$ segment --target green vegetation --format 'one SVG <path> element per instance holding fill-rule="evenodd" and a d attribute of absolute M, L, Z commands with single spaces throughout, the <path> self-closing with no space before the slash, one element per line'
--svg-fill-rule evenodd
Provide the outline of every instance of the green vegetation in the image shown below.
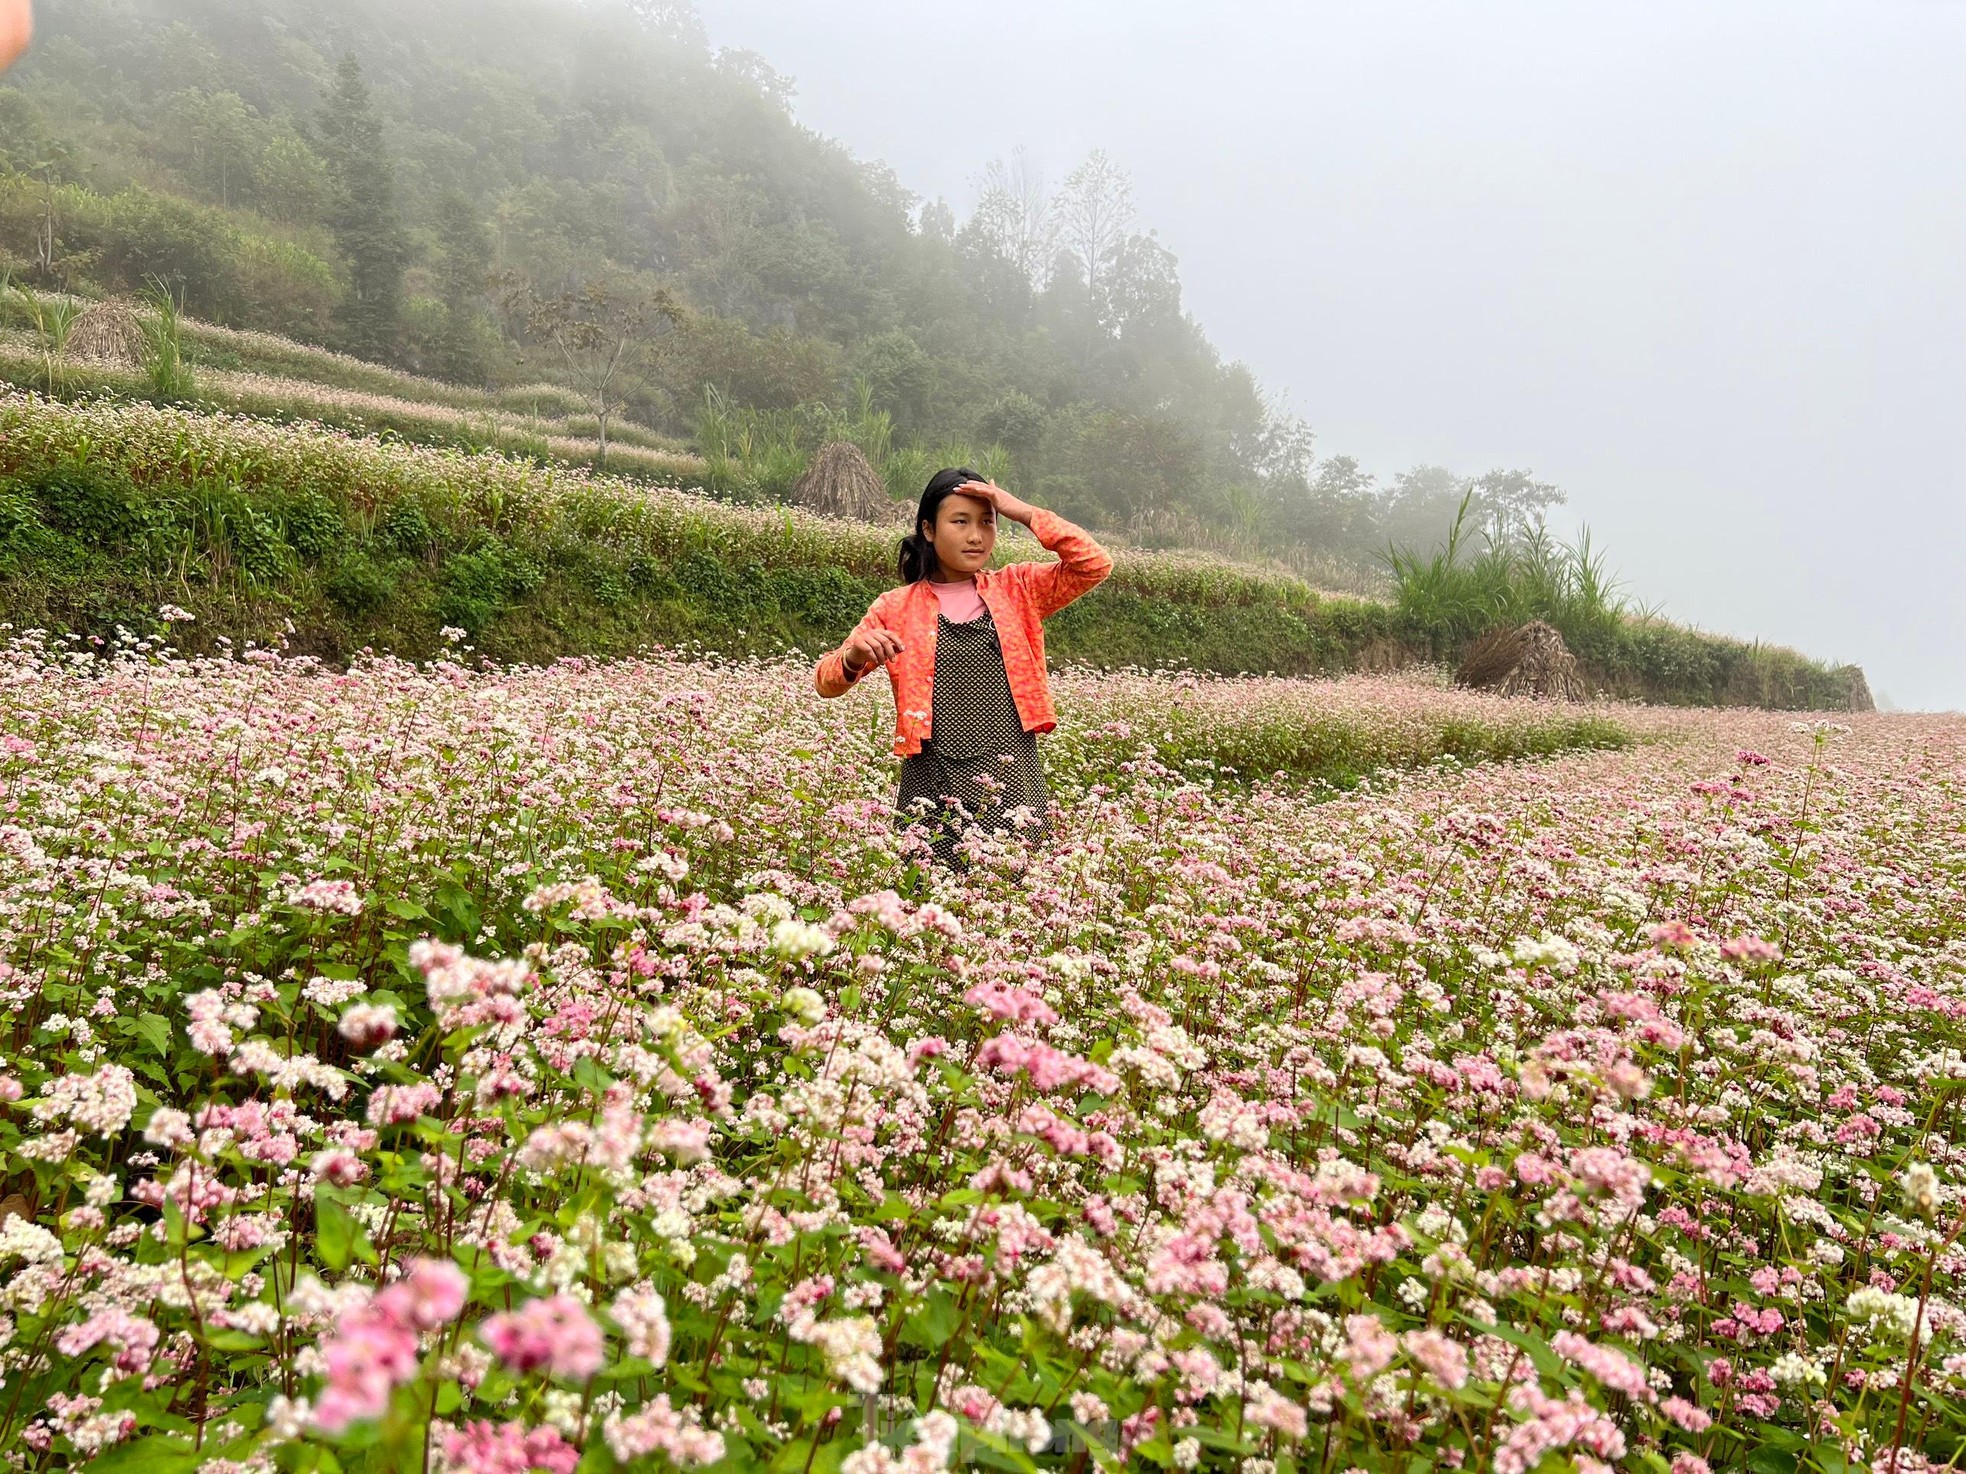
<path fill-rule="evenodd" d="M 1585 530 L 1574 545 L 1553 540 L 1539 519 L 1525 518 L 1512 528 L 1483 530 L 1481 551 L 1469 553 L 1475 504 L 1471 493 L 1463 501 L 1442 547 L 1424 555 L 1407 548 L 1392 548 L 1386 557 L 1396 582 L 1396 606 L 1407 629 L 1425 632 L 1430 652 L 1437 658 L 1456 658 L 1473 640 L 1491 629 L 1542 619 L 1559 629 L 1594 686 L 1618 694 L 1721 704 L 1797 708 L 1841 708 L 1848 700 L 1855 670 L 1796 659 L 1789 651 L 1699 634 L 1631 605 Z"/>
<path fill-rule="evenodd" d="M 190 365 L 192 332 L 181 332 L 175 392 L 159 391 L 157 374 L 165 360 L 155 348 L 145 370 L 128 370 L 55 358 L 28 342 L 12 342 L 0 333 L 0 380 L 38 391 L 52 375 L 59 397 L 78 400 L 105 397 L 228 412 L 286 423 L 309 422 L 426 445 L 497 451 L 563 465 L 591 465 L 596 447 L 592 422 L 578 415 L 553 416 L 495 407 L 467 409 L 446 404 L 328 387 L 309 381 L 214 369 L 200 353 L 195 374 Z M 616 474 L 645 478 L 669 486 L 713 490 L 704 461 L 667 437 L 619 424 L 611 429 L 609 468 Z M 145 330 L 155 343 L 159 320 L 144 319 Z M 739 495 L 747 494 L 744 479 L 737 478 Z"/>
<path fill-rule="evenodd" d="M 1369 590 L 1384 583 L 1373 557 L 1390 539 L 1430 545 L 1469 486 L 1493 518 L 1562 494 L 1519 471 L 1468 479 L 1423 466 L 1383 486 L 1344 456 L 1315 461 L 1308 427 L 1270 402 L 1244 366 L 1224 362 L 1184 306 L 1177 262 L 1134 212 L 1125 170 L 1097 151 L 1053 187 L 1022 157 L 994 164 L 967 220 L 796 123 L 787 84 L 758 56 L 712 52 L 688 3 L 426 0 L 322 6 L 312 0 L 72 0 L 47 10 L 37 51 L 0 86 L 0 262 L 42 289 L 129 295 L 162 278 L 194 318 L 317 344 L 262 356 L 259 344 L 191 342 L 201 364 L 464 408 L 525 410 L 526 386 L 557 377 L 596 446 L 526 444 L 505 427 L 475 443 L 569 458 L 629 439 L 620 418 L 673 443 L 705 434 L 705 386 L 715 390 L 734 439 L 702 442 L 709 488 L 729 497 L 782 495 L 812 454 L 812 427 L 861 419 L 860 398 L 887 419 L 887 447 L 874 461 L 910 497 L 940 463 L 984 464 L 1020 493 L 1133 543 L 1279 560 L 1327 586 Z M 526 305 L 571 296 L 674 304 L 678 314 L 648 314 L 605 383 L 574 373 L 556 337 Z M 331 421 L 434 441 L 445 437 L 378 413 Z M 613 469 L 661 474 L 625 455 Z"/>
<path fill-rule="evenodd" d="M 159 607 L 173 603 L 197 617 L 170 635 L 186 651 L 279 641 L 338 662 L 367 646 L 421 659 L 445 649 L 444 627 L 462 628 L 494 660 L 535 663 L 567 655 L 618 656 L 658 643 L 749 655 L 832 646 L 890 581 L 895 529 L 826 520 L 790 509 L 747 506 L 497 455 L 385 443 L 318 429 L 141 405 L 64 404 L 14 394 L 0 400 L 0 616 L 12 624 L 78 631 L 111 642 L 118 629 L 160 635 Z M 1167 665 L 1225 673 L 1328 673 L 1449 655 L 1453 636 L 1393 604 L 1321 595 L 1296 578 L 1201 555 L 1121 549 L 1113 579 L 1054 620 L 1047 643 L 1057 660 L 1115 667 Z M 1752 702 L 1797 708 L 1842 705 L 1848 675 L 1797 656 L 1644 620 L 1625 626 L 1616 666 L 1591 672 L 1609 690 L 1662 702 Z M 1006 556 L 1031 556 L 1029 541 L 1005 537 Z"/>

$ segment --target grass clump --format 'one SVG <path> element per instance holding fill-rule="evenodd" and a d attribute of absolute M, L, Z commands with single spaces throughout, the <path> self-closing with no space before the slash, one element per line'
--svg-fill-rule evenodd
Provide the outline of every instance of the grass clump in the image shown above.
<path fill-rule="evenodd" d="M 162 279 L 153 277 L 143 297 L 150 312 L 138 320 L 144 339 L 144 373 L 150 395 L 166 401 L 188 400 L 196 393 L 197 386 L 190 356 L 186 346 L 181 297 Z"/>

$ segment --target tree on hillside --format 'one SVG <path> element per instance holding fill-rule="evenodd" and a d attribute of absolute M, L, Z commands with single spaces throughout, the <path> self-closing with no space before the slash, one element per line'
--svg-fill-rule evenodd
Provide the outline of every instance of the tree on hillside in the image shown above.
<path fill-rule="evenodd" d="M 489 374 L 489 333 L 482 310 L 490 280 L 493 246 L 490 230 L 469 198 L 460 191 L 451 190 L 439 197 L 436 209 L 438 253 L 434 266 L 435 283 L 446 313 L 443 328 L 436 345 L 438 360 L 435 366 L 441 376 L 459 382 L 481 383 Z"/>
<path fill-rule="evenodd" d="M 719 71 L 752 87 L 776 104 L 780 109 L 789 112 L 796 93 L 796 80 L 780 73 L 759 53 L 744 49 L 723 48 L 716 53 L 716 64 Z"/>
<path fill-rule="evenodd" d="M 598 466 L 606 467 L 609 427 L 622 408 L 648 346 L 665 329 L 683 320 L 682 310 L 667 291 L 637 285 L 596 283 L 550 295 L 539 294 L 528 281 L 507 277 L 505 284 L 506 309 L 521 323 L 527 336 L 551 347 L 563 366 L 570 386 L 584 398 L 599 422 Z"/>
<path fill-rule="evenodd" d="M 187 89 L 165 101 L 166 145 L 177 163 L 210 195 L 227 207 L 254 193 L 257 166 L 270 141 L 268 125 L 236 92 Z"/>
<path fill-rule="evenodd" d="M 864 340 L 853 353 L 853 368 L 857 379 L 867 385 L 875 406 L 890 413 L 898 429 L 910 433 L 921 429 L 934 385 L 935 367 L 931 358 L 908 333 L 894 330 Z"/>
<path fill-rule="evenodd" d="M 625 0 L 627 11 L 650 32 L 694 49 L 707 49 L 708 40 L 706 30 L 693 0 Z"/>
<path fill-rule="evenodd" d="M 1519 543 L 1544 527 L 1549 509 L 1567 502 L 1567 494 L 1554 484 L 1536 480 L 1530 472 L 1523 470 L 1493 470 L 1469 483 L 1475 496 L 1473 506 L 1484 519 L 1490 537 L 1499 542 Z"/>
<path fill-rule="evenodd" d="M 357 356 L 384 361 L 393 355 L 399 336 L 405 270 L 410 256 L 409 242 L 396 205 L 394 170 L 385 151 L 382 126 L 358 61 L 351 55 L 343 59 L 319 120 L 319 135 L 334 187 L 328 222 L 349 271 L 349 289 L 339 312 L 344 345 Z"/>
<path fill-rule="evenodd" d="M 1349 456 L 1333 456 L 1316 465 L 1315 473 L 1286 494 L 1280 513 L 1281 531 L 1288 537 L 1316 548 L 1364 556 L 1379 550 L 1383 517 L 1382 499 L 1374 477 Z"/>
<path fill-rule="evenodd" d="M 1057 204 L 1059 235 L 1095 307 L 1100 303 L 1115 256 L 1127 239 L 1135 215 L 1128 174 L 1102 150 L 1096 150 L 1068 176 Z"/>
<path fill-rule="evenodd" d="M 1057 246 L 1060 221 L 1040 169 L 1033 165 L 1026 150 L 1019 146 L 1008 160 L 994 159 L 985 167 L 980 194 L 973 218 L 981 235 L 1001 257 L 1017 268 L 1036 289 L 1042 290 Z"/>
<path fill-rule="evenodd" d="M 1107 270 L 1094 297 L 1094 309 L 1101 326 L 1123 339 L 1132 331 L 1155 327 L 1178 319 L 1181 314 L 1181 289 L 1177 259 L 1158 239 L 1154 232 L 1127 234 L 1109 252 Z"/>
<path fill-rule="evenodd" d="M 288 131 L 274 137 L 259 158 L 255 168 L 259 208 L 272 219 L 291 225 L 309 225 L 325 219 L 334 197 L 334 183 L 326 163 L 312 145 L 296 132 Z"/>

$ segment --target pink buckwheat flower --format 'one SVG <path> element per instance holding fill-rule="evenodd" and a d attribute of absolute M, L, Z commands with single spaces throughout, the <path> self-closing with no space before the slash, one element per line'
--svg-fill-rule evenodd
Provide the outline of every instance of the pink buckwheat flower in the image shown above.
<path fill-rule="evenodd" d="M 530 1301 L 516 1311 L 502 1312 L 487 1319 L 480 1328 L 480 1337 L 508 1368 L 521 1373 L 544 1369 L 551 1375 L 581 1382 L 590 1377 L 604 1364 L 605 1351 L 602 1333 L 583 1305 L 568 1295 L 560 1294 Z"/>
<path fill-rule="evenodd" d="M 362 898 L 353 883 L 345 880 L 316 879 L 291 891 L 287 898 L 289 904 L 306 909 L 349 916 L 358 916 L 363 908 Z"/>
<path fill-rule="evenodd" d="M 644 1284 L 621 1291 L 609 1307 L 611 1317 L 623 1331 L 630 1356 L 643 1358 L 659 1366 L 666 1363 L 671 1345 L 671 1328 L 663 1297 L 650 1286 Z"/>
<path fill-rule="evenodd" d="M 1448 1390 L 1457 1390 L 1465 1385 L 1469 1377 L 1469 1366 L 1466 1348 L 1440 1331 L 1431 1329 L 1417 1329 L 1406 1333 L 1402 1339 L 1406 1352 L 1429 1377 Z"/>
<path fill-rule="evenodd" d="M 624 1464 L 659 1453 L 681 1468 L 715 1463 L 724 1457 L 725 1445 L 721 1434 L 703 1429 L 695 1407 L 674 1408 L 667 1394 L 660 1394 L 631 1416 L 610 1415 L 603 1428 L 610 1451 Z"/>
<path fill-rule="evenodd" d="M 390 1040 L 397 1032 L 399 1023 L 395 1008 L 391 1005 L 376 1005 L 358 1004 L 347 1011 L 338 1023 L 337 1030 L 357 1052 L 367 1052 Z"/>
<path fill-rule="evenodd" d="M 530 1474 L 538 1469 L 550 1474 L 572 1474 L 579 1462 L 579 1450 L 568 1444 L 556 1427 L 529 1428 L 518 1422 L 495 1424 L 487 1420 L 477 1420 L 445 1432 L 438 1448 L 441 1467 L 450 1474 Z"/>
<path fill-rule="evenodd" d="M 452 1261 L 429 1258 L 419 1258 L 413 1261 L 404 1276 L 379 1293 L 374 1302 L 377 1309 L 418 1330 L 430 1330 L 455 1320 L 463 1309 L 470 1284 L 461 1269 Z"/>
<path fill-rule="evenodd" d="M 1346 1343 L 1337 1354 L 1349 1364 L 1355 1382 L 1362 1384 L 1370 1381 L 1389 1365 L 1398 1352 L 1398 1341 L 1376 1316 L 1368 1314 L 1355 1314 L 1345 1318 Z"/>

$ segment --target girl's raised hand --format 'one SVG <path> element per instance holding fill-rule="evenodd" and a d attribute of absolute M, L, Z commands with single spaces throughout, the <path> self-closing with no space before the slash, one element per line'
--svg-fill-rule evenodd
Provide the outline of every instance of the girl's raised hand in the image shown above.
<path fill-rule="evenodd" d="M 972 480 L 957 488 L 955 493 L 984 501 L 991 505 L 1000 517 L 1004 517 L 1028 527 L 1037 509 L 992 482 Z"/>

